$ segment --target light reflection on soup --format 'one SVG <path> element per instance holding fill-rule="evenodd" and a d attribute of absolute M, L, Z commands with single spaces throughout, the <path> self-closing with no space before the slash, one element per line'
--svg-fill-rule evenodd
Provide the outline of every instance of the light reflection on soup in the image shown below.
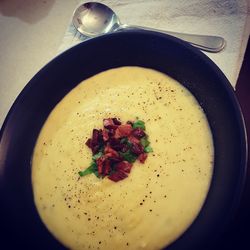
<path fill-rule="evenodd" d="M 213 145 L 211 133 L 207 120 L 200 106 L 187 89 L 171 78 L 159 72 L 149 69 L 137 67 L 122 67 L 103 72 L 84 81 L 75 88 L 54 108 L 43 127 L 35 147 L 32 163 L 32 179 L 35 202 L 39 213 L 43 221 L 51 233 L 66 246 L 72 249 L 159 249 L 168 245 L 180 236 L 190 225 L 198 214 L 204 202 L 210 184 L 213 167 Z M 145 121 L 147 131 L 154 152 L 149 154 L 145 164 L 134 163 L 132 170 L 129 177 L 117 183 L 111 181 L 107 178 L 99 180 L 94 174 L 79 178 L 78 171 L 82 170 L 89 166 L 92 154 L 85 144 L 86 139 L 90 137 L 93 128 L 101 128 L 103 118 L 118 117 L 124 122 L 138 117 Z"/>

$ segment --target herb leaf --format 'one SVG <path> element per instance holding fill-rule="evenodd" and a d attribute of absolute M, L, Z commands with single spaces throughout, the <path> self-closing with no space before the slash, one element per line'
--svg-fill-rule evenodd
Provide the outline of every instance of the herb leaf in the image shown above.
<path fill-rule="evenodd" d="M 149 152 L 153 152 L 153 150 L 151 146 L 148 146 L 144 148 L 144 152 L 149 153 Z"/>
<path fill-rule="evenodd" d="M 136 120 L 133 124 L 133 129 L 137 128 L 141 128 L 141 129 L 145 130 L 145 123 L 141 120 Z"/>
<path fill-rule="evenodd" d="M 99 152 L 96 154 L 92 156 L 93 161 L 97 160 L 99 158 L 104 154 L 100 151 L 101 152 Z"/>
<path fill-rule="evenodd" d="M 97 177 L 99 177 L 98 174 L 97 165 L 95 161 L 92 161 L 90 166 L 86 169 L 82 171 L 79 171 L 78 173 L 81 177 L 86 175 L 94 173 Z"/>
<path fill-rule="evenodd" d="M 135 162 L 137 158 L 137 156 L 133 154 L 129 149 L 128 151 L 124 152 L 126 153 L 120 152 L 121 157 L 123 157 L 123 159 L 131 163 Z"/>
<path fill-rule="evenodd" d="M 140 139 L 140 143 L 144 148 L 148 146 L 150 143 L 145 135 L 144 137 Z"/>

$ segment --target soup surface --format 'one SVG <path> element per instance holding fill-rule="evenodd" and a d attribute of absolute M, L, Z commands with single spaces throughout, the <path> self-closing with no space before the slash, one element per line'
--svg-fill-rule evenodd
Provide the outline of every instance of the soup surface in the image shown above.
<path fill-rule="evenodd" d="M 32 180 L 35 203 L 41 218 L 51 233 L 68 248 L 75 249 L 160 249 L 168 245 L 176 239 L 187 229 L 197 216 L 204 202 L 210 184 L 213 168 L 213 145 L 211 133 L 208 123 L 203 111 L 191 93 L 176 81 L 162 73 L 149 69 L 137 67 L 121 67 L 100 73 L 82 82 L 63 98 L 50 114 L 41 131 L 35 147 L 32 162 Z M 142 164 L 135 162 L 128 178 L 116 183 L 107 178 L 99 179 L 93 174 L 79 178 L 78 172 L 88 167 L 91 161 L 92 151 L 84 144 L 91 135 L 93 128 L 102 128 L 103 118 L 116 117 L 123 122 L 134 120 L 138 117 L 145 122 L 146 130 L 154 152 L 149 154 L 146 162 Z"/>

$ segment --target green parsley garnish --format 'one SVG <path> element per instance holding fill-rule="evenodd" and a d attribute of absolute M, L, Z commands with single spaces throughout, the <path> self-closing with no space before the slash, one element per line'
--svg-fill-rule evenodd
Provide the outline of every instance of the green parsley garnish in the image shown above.
<path fill-rule="evenodd" d="M 92 156 L 92 158 L 94 161 L 101 157 L 103 154 L 101 151 L 96 154 Z"/>
<path fill-rule="evenodd" d="M 123 159 L 131 163 L 135 162 L 137 158 L 137 156 L 130 151 L 130 150 L 127 151 L 123 153 L 124 152 L 120 152 L 120 156 L 124 158 Z"/>
<path fill-rule="evenodd" d="M 97 167 L 97 163 L 94 161 L 92 161 L 90 166 L 86 169 L 83 171 L 79 171 L 78 173 L 81 177 L 86 175 L 94 173 L 98 178 L 99 176 Z"/>
<path fill-rule="evenodd" d="M 144 148 L 148 146 L 150 143 L 145 135 L 144 137 L 140 139 L 140 142 L 141 144 Z"/>
<path fill-rule="evenodd" d="M 145 123 L 141 120 L 136 120 L 133 124 L 133 129 L 136 128 L 140 128 L 144 130 L 145 130 Z"/>
<path fill-rule="evenodd" d="M 151 146 L 148 146 L 144 148 L 144 152 L 149 153 L 149 152 L 153 152 L 153 150 Z"/>

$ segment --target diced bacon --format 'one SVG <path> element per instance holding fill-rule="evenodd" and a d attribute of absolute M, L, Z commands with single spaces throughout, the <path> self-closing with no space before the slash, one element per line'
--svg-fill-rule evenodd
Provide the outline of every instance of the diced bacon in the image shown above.
<path fill-rule="evenodd" d="M 126 173 L 130 173 L 132 166 L 132 164 L 126 161 L 123 161 L 117 164 L 116 165 L 115 167 L 117 171 L 122 171 Z"/>
<path fill-rule="evenodd" d="M 138 158 L 141 163 L 144 163 L 147 158 L 147 154 L 145 153 L 141 153 L 143 154 L 140 154 Z"/>
<path fill-rule="evenodd" d="M 92 153 L 94 154 L 98 153 L 99 149 L 99 145 L 95 145 L 97 146 L 92 146 Z"/>
<path fill-rule="evenodd" d="M 118 152 L 113 149 L 109 146 L 106 146 L 104 150 L 105 156 L 108 157 L 118 157 L 119 156 Z"/>
<path fill-rule="evenodd" d="M 85 144 L 91 149 L 92 149 L 92 140 L 89 138 L 86 142 Z"/>
<path fill-rule="evenodd" d="M 99 148 L 103 145 L 102 130 L 93 129 L 92 134 L 92 138 L 87 140 L 85 144 L 92 150 L 93 154 L 96 154 L 99 150 Z"/>
<path fill-rule="evenodd" d="M 101 145 L 104 143 L 103 136 L 103 131 L 101 128 L 98 132 L 98 144 Z"/>
<path fill-rule="evenodd" d="M 132 134 L 133 136 L 139 139 L 145 136 L 145 133 L 143 129 L 139 128 L 135 128 L 134 130 L 133 128 Z"/>
<path fill-rule="evenodd" d="M 103 129 L 102 134 L 104 142 L 108 141 L 109 139 L 109 135 L 107 130 L 105 129 Z"/>
<path fill-rule="evenodd" d="M 107 158 L 110 160 L 110 163 L 115 163 L 113 164 L 123 161 L 123 158 L 119 156 L 117 157 L 111 157 L 113 156 Z"/>
<path fill-rule="evenodd" d="M 109 140 L 109 143 L 110 145 L 114 150 L 119 151 L 123 148 L 123 144 L 121 144 L 120 139 L 116 139 L 111 137 Z"/>
<path fill-rule="evenodd" d="M 139 155 L 143 153 L 144 151 L 144 149 L 142 145 L 140 144 L 133 143 L 131 147 L 131 152 L 137 155 Z"/>
<path fill-rule="evenodd" d="M 118 128 L 116 129 L 114 137 L 117 138 L 126 137 L 130 135 L 132 131 L 132 126 L 129 124 L 126 124 L 118 126 Z"/>
<path fill-rule="evenodd" d="M 128 176 L 125 172 L 121 171 L 117 171 L 117 172 L 112 173 L 108 178 L 113 181 L 116 182 L 117 182 L 124 179 L 128 177 Z"/>
<path fill-rule="evenodd" d="M 117 129 L 109 129 L 108 133 L 109 135 L 109 137 L 113 137 L 115 133 L 115 130 Z"/>
<path fill-rule="evenodd" d="M 111 170 L 110 162 L 107 158 L 104 163 L 103 170 L 103 174 L 104 176 L 108 175 Z"/>
<path fill-rule="evenodd" d="M 116 118 L 112 118 L 114 124 L 117 125 L 121 125 L 121 122 Z"/>
<path fill-rule="evenodd" d="M 128 138 L 129 141 L 134 144 L 139 144 L 140 142 L 141 141 L 132 135 L 131 134 Z"/>
<path fill-rule="evenodd" d="M 98 145 L 99 130 L 95 129 L 93 129 L 92 136 L 92 146 L 94 146 Z"/>
<path fill-rule="evenodd" d="M 115 124 L 112 118 L 106 118 L 108 119 L 103 119 L 103 124 L 105 128 L 110 129 L 116 129 L 118 125 L 115 125 Z"/>
<path fill-rule="evenodd" d="M 97 165 L 98 169 L 99 176 L 100 175 L 102 175 L 103 171 L 103 164 L 105 160 L 105 158 L 106 157 L 102 156 L 96 160 Z"/>
<path fill-rule="evenodd" d="M 123 152 L 123 153 L 128 151 L 129 147 L 128 144 L 122 144 L 121 152 Z"/>

